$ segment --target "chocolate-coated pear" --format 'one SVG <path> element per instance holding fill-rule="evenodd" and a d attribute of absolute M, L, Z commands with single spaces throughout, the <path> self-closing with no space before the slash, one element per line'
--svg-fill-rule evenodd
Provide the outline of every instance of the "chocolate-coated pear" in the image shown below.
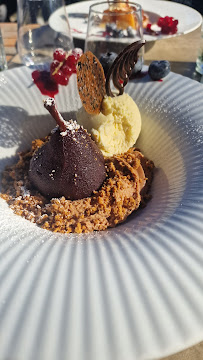
<path fill-rule="evenodd" d="M 52 133 L 48 142 L 38 149 L 31 160 L 29 174 L 32 184 L 45 196 L 49 198 L 65 196 L 68 199 L 74 200 L 84 198 L 90 196 L 92 192 L 100 187 L 106 177 L 106 173 L 103 155 L 95 143 L 87 132 L 73 120 L 65 121 L 56 108 L 54 99 L 50 98 L 45 101 L 45 106 L 58 123 L 58 127 Z"/>

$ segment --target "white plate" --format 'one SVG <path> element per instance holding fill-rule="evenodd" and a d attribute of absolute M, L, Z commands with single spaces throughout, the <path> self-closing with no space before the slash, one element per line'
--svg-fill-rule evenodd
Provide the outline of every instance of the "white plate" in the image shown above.
<path fill-rule="evenodd" d="M 161 39 L 188 33 L 193 31 L 199 27 L 202 22 L 202 18 L 201 14 L 192 8 L 181 4 L 170 1 L 158 0 L 139 0 L 138 2 L 146 12 L 158 14 L 158 15 L 163 17 L 168 15 L 173 17 L 179 21 L 177 34 L 171 35 L 155 35 L 145 34 L 144 37 L 146 41 L 153 41 Z M 86 36 L 87 26 L 87 22 L 89 10 L 90 5 L 99 1 L 93 1 L 83 1 L 66 6 L 67 13 L 69 17 L 69 21 L 72 34 L 73 38 L 85 40 Z M 59 9 L 50 17 L 50 26 L 56 30 L 60 27 L 62 27 L 63 21 L 63 10 Z M 152 21 L 154 21 L 154 17 L 153 15 Z"/>
<path fill-rule="evenodd" d="M 141 110 L 143 122 L 142 131 L 138 145 L 147 156 L 153 159 L 157 168 L 152 189 L 153 198 L 146 208 L 132 215 L 125 223 L 111 230 L 87 235 L 73 235 L 55 234 L 42 229 L 13 213 L 1 198 L 0 203 L 0 359 L 43 360 L 105 360 L 142 360 L 157 359 L 185 348 L 203 339 L 203 157 L 203 85 L 184 77 L 171 73 L 161 82 L 152 82 L 147 76 L 128 85 L 126 91 L 134 98 Z M 32 139 L 46 134 L 54 125 L 43 106 L 41 94 L 35 86 L 31 86 L 30 70 L 23 67 L 0 73 L 0 171 L 12 161 L 16 151 L 29 148 Z M 61 87 L 56 99 L 59 108 L 63 113 L 77 108 L 80 103 L 77 94 L 74 74 L 68 87 Z"/>

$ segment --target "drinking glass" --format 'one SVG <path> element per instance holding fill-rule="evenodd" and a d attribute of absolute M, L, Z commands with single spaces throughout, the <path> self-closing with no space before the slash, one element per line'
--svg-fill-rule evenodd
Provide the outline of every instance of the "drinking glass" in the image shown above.
<path fill-rule="evenodd" d="M 73 48 L 73 43 L 69 24 L 65 8 L 64 0 L 17 0 L 18 8 L 18 53 L 23 63 L 27 66 L 43 65 L 52 61 L 53 53 L 56 48 L 62 48 L 67 51 Z M 57 17 L 57 12 L 60 12 L 60 16 L 64 20 L 60 22 L 54 21 Z"/>
<path fill-rule="evenodd" d="M 104 54 L 110 52 L 120 53 L 126 46 L 138 40 L 143 40 L 142 8 L 139 4 L 131 2 L 121 1 L 116 2 L 114 1 L 106 1 L 90 5 L 87 31 L 87 35 L 85 43 L 85 51 L 89 50 L 99 58 Z M 138 55 L 139 55 L 138 60 L 141 64 L 143 61 L 143 49 L 141 48 Z"/>

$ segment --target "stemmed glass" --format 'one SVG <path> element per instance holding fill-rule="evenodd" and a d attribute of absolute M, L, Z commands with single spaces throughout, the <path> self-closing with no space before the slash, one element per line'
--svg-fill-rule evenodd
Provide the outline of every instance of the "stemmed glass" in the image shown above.
<path fill-rule="evenodd" d="M 143 40 L 142 8 L 139 4 L 131 2 L 121 1 L 116 2 L 112 1 L 106 1 L 90 5 L 86 40 L 85 43 L 85 51 L 89 50 L 99 58 L 104 54 L 110 52 L 120 53 L 123 49 L 125 47 L 135 41 L 139 40 Z M 143 47 L 139 52 L 139 62 L 143 63 Z"/>
<path fill-rule="evenodd" d="M 59 47 L 67 51 L 73 48 L 73 43 L 69 24 L 65 8 L 64 0 L 54 0 L 50 1 L 46 0 L 18 0 L 18 53 L 23 63 L 28 66 L 42 65 L 51 62 L 54 50 Z M 60 22 L 56 22 L 57 16 L 57 12 L 60 12 L 60 16 L 64 19 Z"/>

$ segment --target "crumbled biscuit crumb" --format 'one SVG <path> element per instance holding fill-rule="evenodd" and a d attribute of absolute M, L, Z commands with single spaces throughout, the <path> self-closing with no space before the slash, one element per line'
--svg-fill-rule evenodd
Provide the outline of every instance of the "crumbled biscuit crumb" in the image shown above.
<path fill-rule="evenodd" d="M 48 199 L 43 196 L 35 189 L 31 185 L 28 174 L 30 160 L 35 150 L 42 145 L 48 138 L 33 141 L 31 150 L 20 154 L 18 163 L 6 168 L 3 173 L 2 180 L 2 190 L 1 197 L 5 199 L 16 215 L 22 216 L 28 220 L 35 223 L 43 228 L 54 232 L 67 233 L 85 233 L 95 231 L 104 230 L 109 227 L 113 227 L 122 222 L 135 210 L 141 205 L 144 205 L 146 200 L 150 198 L 148 192 L 152 177 L 154 165 L 151 161 L 147 160 L 137 149 L 133 148 L 124 154 L 111 157 L 105 159 L 107 173 L 107 177 L 100 189 L 93 192 L 91 197 L 73 201 L 65 199 L 65 197 Z M 136 174 L 136 170 L 141 163 L 149 182 L 145 188 L 145 193 L 140 195 L 139 186 L 139 179 Z"/>

